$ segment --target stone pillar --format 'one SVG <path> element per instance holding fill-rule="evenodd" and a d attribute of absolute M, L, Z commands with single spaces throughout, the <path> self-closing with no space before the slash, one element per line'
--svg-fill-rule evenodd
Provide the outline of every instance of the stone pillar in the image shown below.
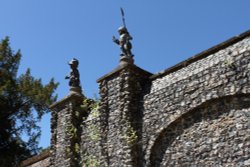
<path fill-rule="evenodd" d="M 142 137 L 142 119 L 143 115 L 142 110 L 142 101 L 143 95 L 142 91 L 144 86 L 149 82 L 149 78 L 152 74 L 148 72 L 143 70 L 135 65 L 134 65 L 132 57 L 123 56 L 121 57 L 119 66 L 114 70 L 110 73 L 104 76 L 97 81 L 100 86 L 100 94 L 101 98 L 100 111 L 102 142 L 101 141 L 102 153 L 101 166 L 117 167 L 118 166 L 143 166 L 142 146 L 140 141 Z"/>
<path fill-rule="evenodd" d="M 79 166 L 80 155 L 80 142 L 81 128 L 80 123 L 81 125 L 83 115 L 88 111 L 82 111 L 80 107 L 85 97 L 82 95 L 80 87 L 71 87 L 69 95 L 54 104 L 50 107 L 52 111 L 51 126 L 51 154 L 50 167 L 75 167 Z"/>

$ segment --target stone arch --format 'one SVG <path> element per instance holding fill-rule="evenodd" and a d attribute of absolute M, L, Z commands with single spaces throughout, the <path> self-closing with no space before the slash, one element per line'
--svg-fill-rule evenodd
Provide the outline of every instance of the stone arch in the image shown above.
<path fill-rule="evenodd" d="M 179 117 L 160 132 L 153 145 L 150 151 L 149 162 L 148 166 L 153 167 L 158 167 L 163 164 L 171 166 L 167 161 L 166 156 L 166 152 L 171 145 L 184 133 L 184 131 L 198 124 L 202 123 L 202 121 L 210 121 L 217 120 L 224 116 L 228 117 L 228 114 L 234 114 L 229 111 L 241 111 L 247 109 L 248 115 L 250 110 L 250 97 L 248 93 L 243 95 L 227 96 L 221 98 L 215 99 L 208 101 L 193 109 L 187 112 Z M 180 165 L 188 165 L 184 163 Z M 178 157 L 174 160 L 177 161 Z M 250 137 L 247 137 L 249 141 Z M 249 114 L 248 116 L 247 115 L 249 121 Z M 250 127 L 250 123 L 248 122 L 248 123 Z M 205 151 L 207 150 L 202 150 Z"/>

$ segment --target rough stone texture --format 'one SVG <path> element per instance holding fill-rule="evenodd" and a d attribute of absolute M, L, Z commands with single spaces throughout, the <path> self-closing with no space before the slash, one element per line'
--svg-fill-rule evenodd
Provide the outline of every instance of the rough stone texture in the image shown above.
<path fill-rule="evenodd" d="M 101 100 L 99 109 L 91 111 L 87 117 L 88 111 L 83 111 L 83 115 L 76 114 L 77 109 L 82 99 L 72 94 L 52 106 L 52 132 L 50 165 L 56 167 L 98 166 L 107 167 L 131 167 L 190 166 L 194 167 L 209 166 L 221 167 L 250 166 L 250 44 L 250 31 L 248 31 L 197 55 L 164 71 L 154 75 L 141 69 L 126 59 L 122 59 L 118 67 L 98 80 Z M 72 124 L 76 131 L 76 138 L 68 134 L 66 129 L 72 129 Z M 76 145 L 80 147 L 80 151 L 76 151 Z"/>
<path fill-rule="evenodd" d="M 142 166 L 143 160 L 142 149 L 142 145 L 138 142 L 142 137 L 142 129 L 141 125 L 142 119 L 142 114 L 140 106 L 142 106 L 142 88 L 145 83 L 145 79 L 149 77 L 151 74 L 143 70 L 132 64 L 127 64 L 121 68 L 117 68 L 117 71 L 113 72 L 111 76 L 107 76 L 107 77 L 100 80 L 100 88 L 101 102 L 100 111 L 102 147 L 102 154 L 101 165 L 104 166 Z"/>
<path fill-rule="evenodd" d="M 84 120 L 82 126 L 83 126 L 81 140 L 82 143 L 81 148 L 81 165 L 84 166 L 91 166 L 89 165 L 95 166 L 99 166 L 100 164 L 101 154 L 100 149 L 101 151 L 100 141 L 101 139 L 100 126 L 99 111 L 97 110 L 92 110 L 87 119 Z"/>
<path fill-rule="evenodd" d="M 165 143 L 161 139 L 164 132 L 168 127 L 178 119 L 179 119 L 189 112 L 204 104 L 209 104 L 209 101 L 218 100 L 223 97 L 241 95 L 248 95 L 250 91 L 249 73 L 250 67 L 249 63 L 250 61 L 250 39 L 247 38 L 239 42 L 207 57 L 191 64 L 186 67 L 162 77 L 154 79 L 151 86 L 150 93 L 144 96 L 144 107 L 143 130 L 144 137 L 143 142 L 146 164 L 149 166 L 159 166 L 162 157 L 157 148 L 161 147 L 161 143 Z M 206 166 L 208 164 L 202 164 Z"/>
<path fill-rule="evenodd" d="M 80 162 L 80 147 L 81 139 L 80 134 L 81 136 L 82 131 L 81 127 L 82 117 L 85 111 L 82 111 L 80 107 L 84 99 L 83 95 L 76 93 L 70 93 L 67 97 L 56 103 L 51 106 L 52 113 L 51 124 L 51 131 L 52 135 L 51 140 L 51 151 L 50 166 L 61 167 L 77 167 Z"/>
<path fill-rule="evenodd" d="M 154 154 L 151 157 L 151 166 L 227 166 L 243 166 L 249 159 L 250 149 L 250 136 L 245 134 L 249 134 L 250 130 L 249 128 L 250 124 L 249 118 L 250 118 L 250 97 L 238 97 L 227 97 L 205 104 L 190 112 L 178 119 L 161 132 L 160 136 L 156 142 L 153 149 Z"/>
<path fill-rule="evenodd" d="M 135 68 L 129 68 L 130 66 L 119 67 L 99 80 L 101 100 L 100 112 L 101 140 L 100 145 L 103 145 L 102 150 L 102 166 L 204 166 L 248 166 L 250 156 L 247 148 L 249 147 L 249 129 L 250 125 L 249 116 L 249 106 L 250 80 L 249 76 L 250 66 L 250 46 L 249 33 L 234 38 L 188 60 L 162 73 L 150 76 L 150 74 L 131 75 Z M 134 150 L 122 140 L 124 136 L 124 131 L 128 130 L 131 126 L 136 132 L 137 140 L 132 144 L 138 146 Z M 144 76 L 143 82 L 139 79 Z M 124 117 L 126 121 L 122 121 Z"/>

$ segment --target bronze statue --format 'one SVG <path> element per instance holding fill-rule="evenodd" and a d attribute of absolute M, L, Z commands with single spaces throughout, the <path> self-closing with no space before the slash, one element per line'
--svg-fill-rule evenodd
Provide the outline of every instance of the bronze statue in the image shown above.
<path fill-rule="evenodd" d="M 119 35 L 120 33 L 120 38 L 119 40 L 117 39 L 113 36 L 113 40 L 116 44 L 120 45 L 121 51 L 122 51 L 121 55 L 129 56 L 133 57 L 132 52 L 131 54 L 132 44 L 131 45 L 130 40 L 134 39 L 130 36 L 129 32 L 128 32 L 126 27 L 121 27 L 118 29 Z"/>
<path fill-rule="evenodd" d="M 79 61 L 77 59 L 73 58 L 68 64 L 70 65 L 71 70 L 69 75 L 65 77 L 65 79 L 69 79 L 69 86 L 74 87 L 80 87 L 80 77 L 79 72 L 77 68 L 78 68 Z"/>
<path fill-rule="evenodd" d="M 122 8 L 121 7 L 121 12 L 123 20 L 123 26 L 118 29 L 118 32 L 120 36 L 120 39 L 116 39 L 113 35 L 113 42 L 114 42 L 119 45 L 120 45 L 121 51 L 121 56 L 129 56 L 133 57 L 133 55 L 131 51 L 132 47 L 132 45 L 130 41 L 130 40 L 134 39 L 130 35 L 126 27 L 124 15 L 124 12 Z"/>

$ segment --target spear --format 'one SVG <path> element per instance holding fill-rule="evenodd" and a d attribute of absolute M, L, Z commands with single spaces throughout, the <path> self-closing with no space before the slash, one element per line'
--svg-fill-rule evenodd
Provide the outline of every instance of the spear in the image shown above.
<path fill-rule="evenodd" d="M 125 21 L 125 17 L 123 16 L 125 16 L 124 12 L 122 8 L 120 8 L 122 17 L 123 25 L 125 28 L 126 26 Z"/>

